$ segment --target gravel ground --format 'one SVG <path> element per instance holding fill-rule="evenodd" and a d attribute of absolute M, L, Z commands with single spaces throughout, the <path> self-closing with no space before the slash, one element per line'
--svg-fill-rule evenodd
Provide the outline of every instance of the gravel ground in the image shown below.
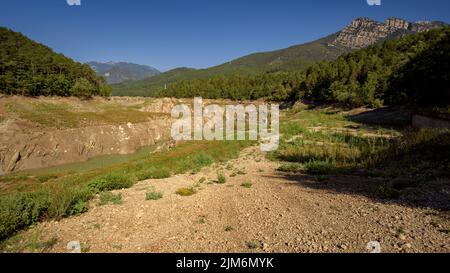
<path fill-rule="evenodd" d="M 334 189 L 328 185 L 361 178 L 344 177 L 330 178 L 325 182 L 306 176 L 289 177 L 276 171 L 278 164 L 267 160 L 256 146 L 243 151 L 239 158 L 224 164 L 211 166 L 196 174 L 184 174 L 161 180 L 148 180 L 140 182 L 132 188 L 118 191 L 123 197 L 123 204 L 98 206 L 98 200 L 92 201 L 90 211 L 82 215 L 62 220 L 41 223 L 21 234 L 25 237 L 37 236 L 43 241 L 55 238 L 56 243 L 44 252 L 69 252 L 66 245 L 71 241 L 80 241 L 83 251 L 94 252 L 288 252 L 368 252 L 367 244 L 372 241 L 379 241 L 382 252 L 450 252 L 450 224 L 448 213 L 428 208 L 408 206 L 395 202 L 378 201 L 365 195 Z M 197 193 L 187 198 L 174 193 L 181 187 L 191 187 L 197 185 Z M 146 192 L 152 188 L 163 193 L 163 198 L 156 201 L 146 201 Z M 218 177 L 218 171 L 228 176 L 225 184 L 210 183 Z M 253 183 L 250 188 L 242 187 L 242 183 Z M 202 183 L 198 182 L 202 177 L 207 179 Z M 352 181 L 363 183 L 371 181 Z"/>

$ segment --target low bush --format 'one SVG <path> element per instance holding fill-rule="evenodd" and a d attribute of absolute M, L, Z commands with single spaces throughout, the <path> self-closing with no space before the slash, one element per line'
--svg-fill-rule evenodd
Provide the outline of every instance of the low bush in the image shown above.
<path fill-rule="evenodd" d="M 111 192 L 103 192 L 101 193 L 100 194 L 100 200 L 99 204 L 100 206 L 110 204 L 122 204 L 122 195 L 120 194 L 114 194 Z"/>
<path fill-rule="evenodd" d="M 285 163 L 281 165 L 277 170 L 282 172 L 291 173 L 295 173 L 299 172 L 303 170 L 303 166 L 301 164 L 293 163 Z"/>
<path fill-rule="evenodd" d="M 192 188 L 180 188 L 180 189 L 176 191 L 176 195 L 177 194 L 181 196 L 191 196 L 195 194 L 196 192 L 196 190 L 195 189 L 191 187 Z"/>
<path fill-rule="evenodd" d="M 305 164 L 305 168 L 307 173 L 313 175 L 325 175 L 329 174 L 335 169 L 335 165 L 334 164 L 327 161 L 310 161 Z"/>
<path fill-rule="evenodd" d="M 129 175 L 123 174 L 110 174 L 105 176 L 99 177 L 89 182 L 88 187 L 98 192 L 115 190 L 120 189 L 129 188 L 133 186 L 135 182 L 133 178 Z"/>
<path fill-rule="evenodd" d="M 46 212 L 49 205 L 47 197 L 45 193 L 36 193 L 30 194 L 26 193 L 19 193 L 6 196 L 0 198 L 0 241 L 12 235 L 15 231 L 33 224 L 37 222 Z"/>
<path fill-rule="evenodd" d="M 217 184 L 225 184 L 226 182 L 226 176 L 225 178 L 224 174 L 218 174 Z"/>
<path fill-rule="evenodd" d="M 158 200 L 162 198 L 163 198 L 163 193 L 155 191 L 156 190 L 152 190 L 146 193 L 146 200 Z"/>

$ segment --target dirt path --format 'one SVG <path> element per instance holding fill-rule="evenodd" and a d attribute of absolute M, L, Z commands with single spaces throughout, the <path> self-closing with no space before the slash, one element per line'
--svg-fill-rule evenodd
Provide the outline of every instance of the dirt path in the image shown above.
<path fill-rule="evenodd" d="M 161 180 L 149 180 L 138 183 L 133 188 L 119 191 L 123 197 L 123 205 L 96 206 L 98 201 L 93 201 L 91 210 L 85 214 L 60 221 L 42 223 L 27 231 L 27 235 L 38 234 L 44 239 L 57 238 L 57 243 L 46 251 L 53 252 L 68 252 L 66 246 L 69 241 L 79 241 L 85 249 L 91 252 L 367 252 L 366 247 L 368 242 L 376 240 L 380 242 L 383 252 L 450 252 L 449 234 L 439 230 L 435 220 L 439 213 L 430 209 L 411 208 L 394 204 L 378 203 L 363 196 L 344 194 L 317 188 L 301 186 L 298 181 L 288 180 L 276 171 L 277 164 L 266 160 L 255 146 L 242 152 L 240 158 L 219 166 L 212 166 L 196 174 L 185 174 Z M 194 196 L 182 197 L 175 194 L 178 188 L 192 186 L 203 177 L 207 178 Z M 156 201 L 145 201 L 146 191 L 152 187 L 164 193 L 164 197 Z M 227 177 L 227 184 L 208 184 L 209 181 L 217 179 L 217 173 L 220 168 Z M 254 184 L 250 189 L 240 185 L 247 182 Z M 442 225 L 448 226 L 448 220 L 439 217 Z M 239 170 L 245 171 L 234 177 L 229 176 Z"/>

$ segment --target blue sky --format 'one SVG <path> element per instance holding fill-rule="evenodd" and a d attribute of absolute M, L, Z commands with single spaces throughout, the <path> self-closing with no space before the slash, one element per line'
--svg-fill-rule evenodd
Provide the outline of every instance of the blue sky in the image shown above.
<path fill-rule="evenodd" d="M 163 71 L 182 66 L 200 68 L 210 67 L 250 53 L 277 49 L 314 40 L 338 31 L 357 17 L 365 16 L 382 21 L 391 16 L 401 17 L 411 21 L 422 20 L 438 20 L 450 22 L 450 0 L 381 0 L 382 6 L 369 6 L 365 0 L 228 0 L 82 0 L 82 6 L 69 6 L 65 0 L 0 0 L 0 25 L 23 33 L 32 39 L 47 45 L 55 50 L 80 62 L 93 61 L 126 61 L 150 65 Z"/>

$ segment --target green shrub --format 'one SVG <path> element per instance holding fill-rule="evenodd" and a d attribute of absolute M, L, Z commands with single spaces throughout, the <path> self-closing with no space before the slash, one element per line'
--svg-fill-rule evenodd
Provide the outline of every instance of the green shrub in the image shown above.
<path fill-rule="evenodd" d="M 193 158 L 193 160 L 197 168 L 208 166 L 212 164 L 214 160 L 213 159 L 211 156 L 205 153 L 201 153 L 197 155 Z"/>
<path fill-rule="evenodd" d="M 241 184 L 242 187 L 246 188 L 250 188 L 254 185 L 252 183 L 248 182 Z"/>
<path fill-rule="evenodd" d="M 88 211 L 88 202 L 79 200 L 71 207 L 69 209 L 67 214 L 69 215 L 67 216 L 72 216 L 81 214 Z"/>
<path fill-rule="evenodd" d="M 163 198 L 163 193 L 152 190 L 146 193 L 146 200 L 158 200 L 162 198 Z"/>
<path fill-rule="evenodd" d="M 92 198 L 93 194 L 91 189 L 85 187 L 75 186 L 66 185 L 65 183 L 56 183 L 54 184 L 50 184 L 46 189 L 47 194 L 48 198 L 48 208 L 47 213 L 50 218 L 60 219 L 64 217 L 75 215 L 85 212 L 88 208 L 87 202 Z"/>
<path fill-rule="evenodd" d="M 181 196 L 191 196 L 195 194 L 196 192 L 196 190 L 195 189 L 191 187 L 192 188 L 180 188 L 180 189 L 176 191 L 176 195 L 177 194 Z"/>
<path fill-rule="evenodd" d="M 334 164 L 327 161 L 310 161 L 305 164 L 305 168 L 307 173 L 313 175 L 325 175 L 329 174 L 335 169 L 335 165 Z"/>
<path fill-rule="evenodd" d="M 219 174 L 218 176 L 217 183 L 220 184 L 225 184 L 226 182 L 226 178 L 223 174 Z"/>
<path fill-rule="evenodd" d="M 106 191 L 108 191 L 120 189 L 129 188 L 133 186 L 134 182 L 130 175 L 120 174 L 110 174 L 105 176 L 99 177 L 93 180 L 88 184 L 89 188 L 90 188 L 99 192 Z"/>
<path fill-rule="evenodd" d="M 111 192 L 103 192 L 101 193 L 100 194 L 100 200 L 99 204 L 100 206 L 110 204 L 122 204 L 122 195 L 120 194 L 114 194 Z"/>
<path fill-rule="evenodd" d="M 282 172 L 291 173 L 295 173 L 299 172 L 303 170 L 303 166 L 301 164 L 293 163 L 284 163 L 286 164 L 282 164 L 277 170 Z"/>
<path fill-rule="evenodd" d="M 30 194 L 18 193 L 18 194 L 0 197 L 0 241 L 11 235 L 16 231 L 20 229 L 31 225 L 37 222 L 44 214 L 47 210 L 48 204 L 47 196 L 43 193 L 36 193 Z"/>

